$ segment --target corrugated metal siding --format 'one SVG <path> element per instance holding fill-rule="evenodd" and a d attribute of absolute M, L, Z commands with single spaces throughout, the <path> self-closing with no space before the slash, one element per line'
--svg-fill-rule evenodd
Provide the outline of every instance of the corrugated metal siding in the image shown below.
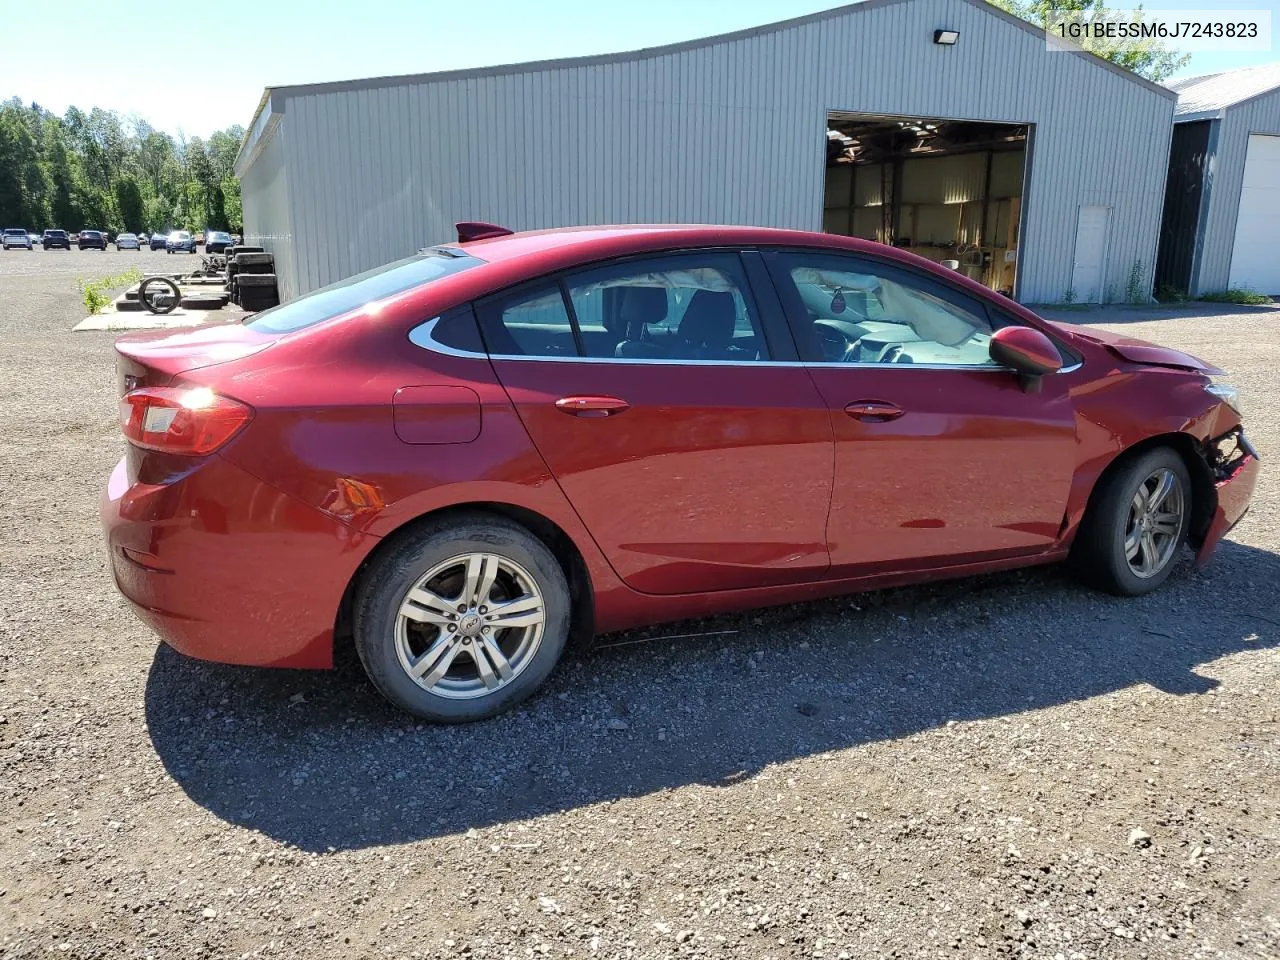
<path fill-rule="evenodd" d="M 1225 290 L 1229 281 L 1232 252 L 1250 134 L 1280 135 L 1280 89 L 1269 94 L 1228 109 L 1219 124 L 1218 138 L 1207 183 L 1207 213 L 1201 247 L 1199 268 L 1194 285 L 1195 294 Z"/>
<path fill-rule="evenodd" d="M 252 165 L 244 172 L 241 181 L 244 217 L 244 238 L 247 245 L 259 245 L 273 254 L 282 299 L 292 298 L 311 288 L 299 288 L 297 265 L 293 241 L 291 192 L 286 168 L 287 160 L 292 160 L 285 139 L 285 120 L 281 120 L 263 142 L 261 152 Z"/>
<path fill-rule="evenodd" d="M 1020 299 L 1057 301 L 1069 287 L 1077 211 L 1081 205 L 1100 204 L 1114 208 L 1106 289 L 1122 292 L 1132 264 L 1140 259 L 1149 277 L 1154 258 L 1174 101 L 1078 56 L 1046 52 L 1043 39 L 964 0 L 911 0 L 641 59 L 543 67 L 526 72 L 415 80 L 392 86 L 283 92 L 290 132 L 289 173 L 297 227 L 297 289 L 304 291 L 451 237 L 453 221 L 484 218 L 521 229 L 604 222 L 728 222 L 821 229 L 827 110 L 1034 123 L 1035 147 L 1026 199 Z M 933 45 L 932 32 L 940 26 L 961 31 L 955 47 Z M 246 209 L 261 201 L 252 189 L 245 191 Z"/>

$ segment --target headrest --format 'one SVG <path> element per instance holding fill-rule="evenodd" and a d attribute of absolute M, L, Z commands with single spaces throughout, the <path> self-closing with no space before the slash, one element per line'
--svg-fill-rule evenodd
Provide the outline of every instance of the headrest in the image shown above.
<path fill-rule="evenodd" d="M 691 343 L 703 346 L 718 347 L 726 346 L 732 341 L 736 316 L 736 310 L 733 295 L 727 292 L 717 292 L 699 289 L 692 297 L 679 324 L 678 335 Z"/>
<path fill-rule="evenodd" d="M 661 287 L 637 287 L 622 287 L 622 297 L 619 309 L 619 317 L 624 328 L 626 337 L 633 340 L 640 339 L 644 325 L 658 323 L 666 319 L 668 302 L 666 289 Z"/>

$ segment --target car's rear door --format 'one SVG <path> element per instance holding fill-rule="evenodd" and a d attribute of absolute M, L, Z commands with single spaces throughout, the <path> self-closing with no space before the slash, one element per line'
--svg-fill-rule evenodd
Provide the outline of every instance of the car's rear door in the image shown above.
<path fill-rule="evenodd" d="M 1025 392 L 1016 375 L 992 362 L 987 351 L 993 322 L 983 302 L 924 273 L 876 259 L 814 251 L 772 251 L 765 255 L 784 303 L 803 359 L 830 408 L 836 443 L 836 469 L 828 536 L 834 577 L 974 562 L 1033 554 L 1049 549 L 1060 535 L 1076 458 L 1075 416 L 1065 377 L 1045 376 L 1035 392 Z"/>
<path fill-rule="evenodd" d="M 543 458 L 619 577 L 634 590 L 656 594 L 678 594 L 800 582 L 822 578 L 828 567 L 825 527 L 832 489 L 833 441 L 827 408 L 807 372 L 797 364 L 790 338 L 782 323 L 776 300 L 761 307 L 760 297 L 775 297 L 758 255 L 720 249 L 627 259 L 540 281 L 476 304 L 493 366 Z"/>

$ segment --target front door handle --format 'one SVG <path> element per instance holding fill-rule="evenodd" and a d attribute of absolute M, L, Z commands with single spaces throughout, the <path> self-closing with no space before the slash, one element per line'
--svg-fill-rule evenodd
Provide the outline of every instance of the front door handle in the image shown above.
<path fill-rule="evenodd" d="M 555 406 L 561 412 L 581 418 L 605 418 L 617 415 L 629 409 L 630 403 L 617 397 L 607 396 L 589 395 L 587 396 L 571 396 L 562 398 L 556 401 Z"/>
<path fill-rule="evenodd" d="M 905 412 L 902 408 L 895 404 L 889 402 L 876 400 L 860 400 L 848 404 L 845 408 L 846 414 L 855 419 L 867 422 L 886 422 L 902 416 Z"/>

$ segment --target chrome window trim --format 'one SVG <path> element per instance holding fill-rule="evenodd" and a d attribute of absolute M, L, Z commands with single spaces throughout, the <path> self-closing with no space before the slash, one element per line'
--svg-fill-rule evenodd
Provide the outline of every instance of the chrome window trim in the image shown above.
<path fill-rule="evenodd" d="M 436 327 L 443 319 L 443 315 L 439 315 L 413 328 L 408 335 L 408 339 L 417 346 L 440 354 L 467 359 L 488 359 L 488 354 L 480 353 L 453 348 L 434 339 L 433 334 Z"/>
<path fill-rule="evenodd" d="M 409 331 L 409 340 L 417 346 L 444 355 L 467 359 L 536 362 L 679 366 L 707 366 L 803 368 L 882 369 L 987 372 L 1016 373 L 1010 369 L 996 365 L 927 364 L 890 364 L 830 361 L 814 362 L 761 360 L 757 361 L 595 357 L 489 354 L 462 350 L 440 343 L 432 335 L 442 316 L 436 316 Z M 1061 374 L 1073 372 L 1083 366 L 1081 361 L 1070 366 L 1061 368 L 1057 373 Z"/>

